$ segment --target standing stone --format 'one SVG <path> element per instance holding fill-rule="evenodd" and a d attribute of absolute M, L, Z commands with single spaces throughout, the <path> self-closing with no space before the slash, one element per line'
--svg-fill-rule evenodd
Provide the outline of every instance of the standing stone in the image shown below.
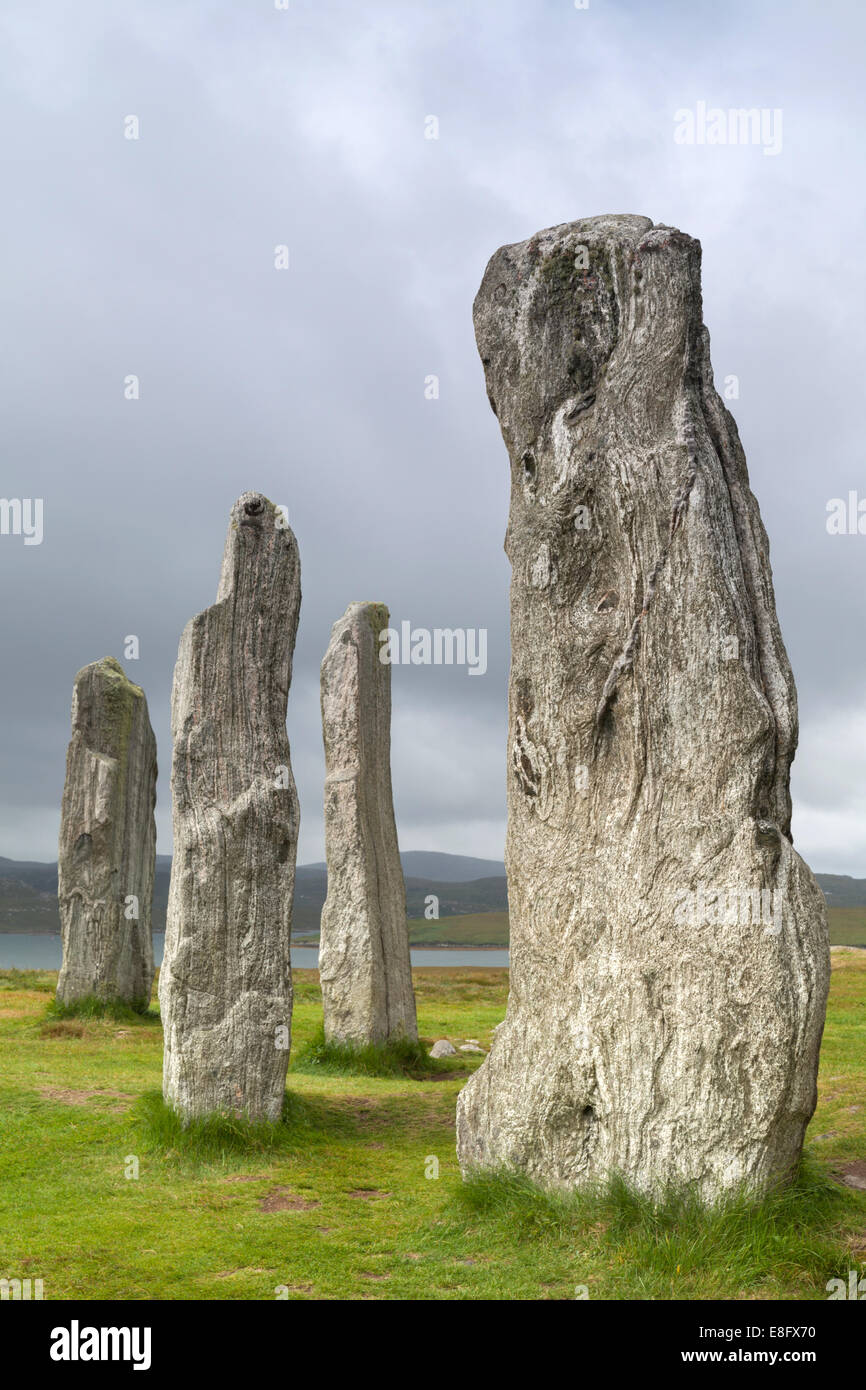
<path fill-rule="evenodd" d="M 72 734 L 68 750 L 59 842 L 58 889 L 63 955 L 56 996 L 63 1005 L 89 998 L 126 1003 L 143 1011 L 149 1004 L 154 972 L 151 919 L 156 837 L 154 813 L 157 770 L 156 744 L 143 691 L 129 681 L 117 659 L 107 657 L 80 670 L 74 681 L 72 710 Z"/>
<path fill-rule="evenodd" d="M 292 1002 L 290 939 L 299 812 L 286 729 L 286 709 L 300 602 L 299 561 L 296 540 L 276 507 L 259 493 L 246 492 L 232 508 L 217 602 L 191 620 L 181 638 L 172 694 L 174 852 L 159 992 L 165 1033 L 163 1089 L 167 1102 L 187 1119 L 216 1112 L 276 1121 L 282 1113 L 289 1049 Z"/>
<path fill-rule="evenodd" d="M 328 892 L 321 916 L 320 967 L 326 1040 L 359 1044 L 402 1038 L 417 1039 L 416 1009 L 412 983 L 405 894 L 393 807 L 390 765 L 391 665 L 380 660 L 380 633 L 388 628 L 389 614 L 384 604 L 353 603 L 332 629 L 329 646 L 321 666 L 321 701 L 326 763 L 325 827 Z"/>
<path fill-rule="evenodd" d="M 488 392 L 511 458 L 512 497 L 505 548 L 512 564 L 507 866 L 511 929 L 511 989 L 507 1015 L 488 1057 L 458 1099 L 458 1150 L 462 1168 L 511 1164 L 544 1184 L 573 1186 L 618 1171 L 640 1189 L 686 1181 L 707 1198 L 743 1183 L 757 1188 L 792 1172 L 816 1101 L 816 1072 L 830 970 L 823 895 L 791 843 L 789 772 L 797 741 L 796 694 L 775 611 L 767 542 L 734 421 L 714 389 L 700 290 L 700 243 L 674 229 L 634 216 L 606 216 L 558 226 L 494 254 L 473 310 Z"/>

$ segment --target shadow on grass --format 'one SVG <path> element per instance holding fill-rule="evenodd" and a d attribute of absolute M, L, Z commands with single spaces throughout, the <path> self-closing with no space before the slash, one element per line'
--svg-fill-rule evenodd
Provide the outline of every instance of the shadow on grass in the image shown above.
<path fill-rule="evenodd" d="M 316 1034 L 296 1055 L 291 1062 L 291 1071 L 304 1074 L 353 1075 L 388 1078 L 399 1077 L 422 1080 L 434 1079 L 452 1072 L 459 1074 L 460 1070 L 439 1059 L 432 1059 L 423 1043 L 408 1039 L 399 1039 L 380 1044 L 369 1043 L 360 1046 L 325 1041 L 323 1028 Z"/>
<path fill-rule="evenodd" d="M 61 1003 L 55 998 L 47 1006 L 45 1020 L 50 1023 L 67 1020 L 92 1021 L 108 1020 L 114 1022 L 139 1023 L 153 1023 L 159 1021 L 160 1015 L 156 1010 L 150 1008 L 150 999 L 130 1003 L 117 1000 L 105 999 L 95 996 L 88 996 L 70 1003 Z"/>
<path fill-rule="evenodd" d="M 804 1157 L 794 1179 L 758 1195 L 744 1191 L 732 1193 L 715 1203 L 704 1202 L 689 1188 L 669 1188 L 653 1196 L 635 1191 L 620 1177 L 578 1191 L 560 1192 L 542 1189 L 522 1174 L 508 1169 L 471 1173 L 456 1192 L 451 1213 L 460 1219 L 506 1226 L 519 1239 L 551 1238 L 580 1244 L 603 1260 L 615 1260 L 627 1268 L 633 1283 L 655 1291 L 643 1296 L 671 1296 L 657 1291 L 685 1270 L 692 1275 L 708 1270 L 731 1289 L 753 1286 L 767 1279 L 788 1279 L 802 1274 L 819 1281 L 822 1289 L 830 1276 L 844 1275 L 856 1262 L 844 1240 L 844 1232 L 862 1224 L 866 1203 L 841 1188 L 809 1157 Z"/>
<path fill-rule="evenodd" d="M 351 1133 L 351 1125 L 334 1105 L 320 1099 L 286 1094 L 281 1118 L 278 1122 L 256 1121 L 228 1114 L 214 1114 L 184 1122 L 181 1116 L 168 1105 L 159 1091 L 149 1091 L 141 1097 L 134 1108 L 133 1114 L 147 1149 L 198 1160 L 218 1162 L 232 1156 L 292 1152 L 317 1140 Z"/>

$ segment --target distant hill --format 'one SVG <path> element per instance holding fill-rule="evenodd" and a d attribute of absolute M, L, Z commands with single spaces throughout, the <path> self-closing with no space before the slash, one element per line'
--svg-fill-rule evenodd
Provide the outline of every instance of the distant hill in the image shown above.
<path fill-rule="evenodd" d="M 506 878 L 504 862 L 436 852 L 409 851 L 400 854 L 405 875 L 418 879 L 427 879 L 445 883 L 457 883 L 496 877 Z"/>
<path fill-rule="evenodd" d="M 0 859 L 0 932 L 47 933 L 59 933 L 59 922 L 56 892 L 56 872 L 53 890 L 48 891 L 41 890 L 19 876 L 12 876 L 13 871 L 8 867 L 11 861 Z"/>
<path fill-rule="evenodd" d="M 42 892 L 57 893 L 57 864 L 26 861 L 16 861 L 0 857 L 0 879 L 12 879 Z"/>
<path fill-rule="evenodd" d="M 833 907 L 843 907 L 866 906 L 866 879 L 858 879 L 845 875 L 836 875 L 817 873 L 815 876 L 825 896 L 828 906 Z"/>
<path fill-rule="evenodd" d="M 500 861 L 423 851 L 408 851 L 401 855 L 406 885 L 408 917 L 421 924 L 429 938 L 448 939 L 447 919 L 457 917 L 481 918 L 495 913 L 495 936 L 498 941 L 507 927 L 507 889 L 504 866 Z M 0 932 L 60 932 L 56 901 L 57 865 L 0 858 Z M 316 936 L 327 889 L 326 868 L 322 862 L 297 867 L 293 931 L 296 936 Z M 836 910 L 866 908 L 866 880 L 843 875 L 816 874 L 836 923 Z M 159 854 L 156 864 L 153 913 L 155 931 L 164 931 L 172 858 Z M 846 939 L 863 940 L 866 916 L 845 917 Z M 434 919 L 424 918 L 429 897 L 437 897 L 439 921 L 447 924 L 439 930 Z M 484 924 L 479 921 L 477 931 L 484 931 Z"/>
<path fill-rule="evenodd" d="M 490 877 L 505 877 L 504 862 L 436 852 L 408 851 L 400 855 L 404 876 L 454 883 Z M 297 874 L 310 875 L 321 874 L 323 883 L 326 870 L 324 862 L 298 866 Z"/>
<path fill-rule="evenodd" d="M 500 913 L 508 911 L 504 865 L 498 861 L 432 852 L 410 851 L 401 856 L 406 884 L 408 917 L 423 919 L 429 896 L 437 897 L 440 918 L 469 914 Z M 0 932 L 60 932 L 57 905 L 57 865 L 0 858 Z M 295 935 L 316 935 L 327 890 L 327 877 L 324 862 L 297 866 L 293 928 Z M 153 929 L 164 931 L 170 879 L 171 856 L 158 855 L 156 860 L 153 907 Z"/>

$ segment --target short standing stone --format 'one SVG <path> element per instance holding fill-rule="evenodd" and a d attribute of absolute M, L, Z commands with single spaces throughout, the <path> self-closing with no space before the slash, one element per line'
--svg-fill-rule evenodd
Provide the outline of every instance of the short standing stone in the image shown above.
<path fill-rule="evenodd" d="M 156 744 L 143 691 L 129 681 L 117 660 L 107 657 L 80 670 L 74 682 L 71 739 L 68 750 L 59 839 L 58 892 L 63 954 L 57 989 L 57 1001 L 68 1005 L 89 997 L 145 1008 L 149 1003 L 154 972 L 151 919 L 156 839 L 154 813 L 157 770 Z"/>
<path fill-rule="evenodd" d="M 244 493 L 232 510 L 216 604 L 191 620 L 181 638 L 172 695 L 174 848 L 165 949 L 159 987 L 165 1036 L 163 1088 L 166 1100 L 186 1119 L 220 1111 L 259 1120 L 279 1120 L 284 1100 L 291 1022 L 290 933 L 299 814 L 285 721 L 300 600 L 299 558 L 295 539 L 278 509 L 259 493 Z"/>
<path fill-rule="evenodd" d="M 456 1055 L 456 1050 L 449 1040 L 445 1039 L 441 1039 L 436 1041 L 431 1049 L 429 1054 L 431 1058 L 438 1059 L 443 1057 Z"/>
<path fill-rule="evenodd" d="M 474 305 L 476 334 L 490 398 L 511 458 L 511 502 L 506 547 L 512 566 L 507 867 L 510 914 L 511 990 L 505 1023 L 458 1101 L 458 1151 L 462 1167 L 510 1165 L 547 1184 L 574 1186 L 617 1172 L 644 1191 L 685 1182 L 710 1199 L 741 1184 L 759 1188 L 793 1172 L 816 1100 L 816 1073 L 830 972 L 825 906 L 813 875 L 791 845 L 789 771 L 797 740 L 796 695 L 775 611 L 767 541 L 735 424 L 716 392 L 701 307 L 699 243 L 675 229 L 635 216 L 606 216 L 558 226 L 494 254 Z"/>
<path fill-rule="evenodd" d="M 326 1040 L 358 1044 L 402 1038 L 417 1039 L 416 1009 L 412 983 L 404 885 L 393 808 L 390 765 L 391 665 L 381 661 L 380 633 L 388 627 L 388 609 L 377 603 L 353 603 L 334 626 L 321 670 L 321 700 L 326 762 L 325 826 L 328 891 L 321 918 L 320 965 Z"/>

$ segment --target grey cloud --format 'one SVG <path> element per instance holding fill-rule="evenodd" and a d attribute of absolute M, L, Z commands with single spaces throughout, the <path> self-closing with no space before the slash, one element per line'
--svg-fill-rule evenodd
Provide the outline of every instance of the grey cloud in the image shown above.
<path fill-rule="evenodd" d="M 826 745 L 823 729 L 849 727 L 863 698 L 866 538 L 826 536 L 825 501 L 865 482 L 857 373 L 863 354 L 860 14 L 848 7 L 791 13 L 783 4 L 710 6 L 599 4 L 579 13 L 567 4 L 293 4 L 287 13 L 228 4 L 69 7 L 9 0 L 4 13 L 2 125 L 13 137 L 6 170 L 3 495 L 45 498 L 45 543 L 26 550 L 18 537 L 0 537 L 4 671 L 0 777 L 0 853 L 48 859 L 54 852 L 72 680 L 79 667 L 139 635 L 142 659 L 127 668 L 145 687 L 160 747 L 160 852 L 168 852 L 169 686 L 180 630 L 191 615 L 213 602 L 229 506 L 249 486 L 287 504 L 301 550 L 303 602 L 288 725 L 302 802 L 301 859 L 321 859 L 321 746 L 317 672 L 331 624 L 353 598 L 380 599 L 417 625 L 488 628 L 489 672 L 477 680 L 456 669 L 397 669 L 394 676 L 394 786 L 402 845 L 496 855 L 503 839 L 509 570 L 503 553 L 509 466 L 486 396 L 472 336 L 471 304 L 489 254 L 545 225 L 603 211 L 632 211 L 681 226 L 704 242 L 705 306 L 717 375 L 738 374 L 741 398 L 733 403 L 770 538 L 779 607 L 801 694 L 802 737 L 794 787 L 804 787 L 802 850 L 829 870 L 828 826 L 847 764 L 844 740 Z M 723 106 L 783 107 L 784 151 L 675 146 L 673 112 L 700 99 Z M 866 842 L 866 807 L 852 804 L 846 860 L 855 871 Z M 123 140 L 123 116 L 140 116 L 141 140 Z M 123 400 L 123 378 L 140 376 L 141 400 Z M 290 246 L 290 270 L 273 269 L 274 245 Z M 439 115 L 440 140 L 424 141 L 424 116 Z M 439 375 L 440 399 L 424 400 L 424 378 Z"/>

